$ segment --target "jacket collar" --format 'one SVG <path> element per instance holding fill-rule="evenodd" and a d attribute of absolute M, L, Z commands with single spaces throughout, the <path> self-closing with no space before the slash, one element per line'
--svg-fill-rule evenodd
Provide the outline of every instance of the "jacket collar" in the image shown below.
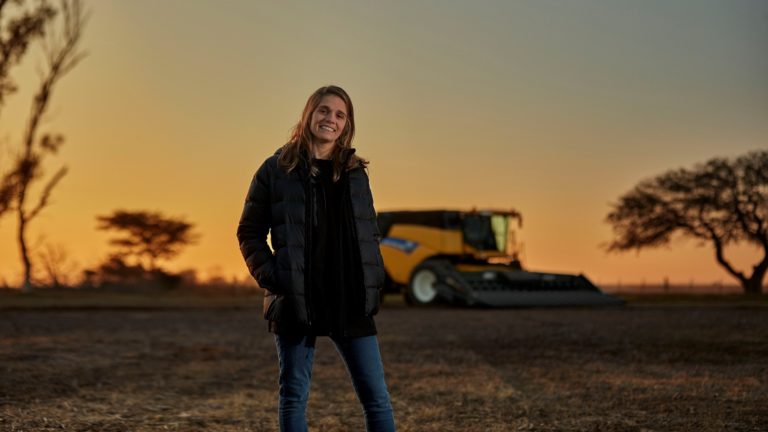
<path fill-rule="evenodd" d="M 342 164 L 343 166 L 347 166 L 349 159 L 355 154 L 356 150 L 355 148 L 342 148 L 341 153 L 341 158 Z"/>
<path fill-rule="evenodd" d="M 308 153 L 305 149 L 301 148 L 300 150 L 299 173 L 305 180 L 308 176 L 309 166 L 309 157 Z M 356 148 L 341 148 L 341 156 L 342 166 L 347 166 L 349 160 L 356 152 Z M 274 153 L 274 155 L 279 155 L 282 151 L 284 147 L 279 147 Z M 346 170 L 348 171 L 358 167 L 353 167 Z"/>

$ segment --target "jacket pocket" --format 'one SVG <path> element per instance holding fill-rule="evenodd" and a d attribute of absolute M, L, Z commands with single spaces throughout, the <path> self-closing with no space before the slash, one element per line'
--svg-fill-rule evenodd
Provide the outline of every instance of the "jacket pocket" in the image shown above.
<path fill-rule="evenodd" d="M 278 294 L 282 292 L 276 269 L 276 261 L 274 255 L 271 259 L 270 264 L 266 270 L 259 275 L 260 276 L 257 280 L 260 287 L 274 294 Z"/>
<path fill-rule="evenodd" d="M 254 275 L 255 278 L 260 287 L 264 289 L 269 289 L 273 285 L 274 273 L 274 258 L 272 258 L 271 261 L 261 267 Z"/>
<path fill-rule="evenodd" d="M 277 321 L 281 310 L 284 297 L 280 294 L 276 294 L 270 291 L 266 291 L 263 306 L 263 316 L 265 320 Z"/>

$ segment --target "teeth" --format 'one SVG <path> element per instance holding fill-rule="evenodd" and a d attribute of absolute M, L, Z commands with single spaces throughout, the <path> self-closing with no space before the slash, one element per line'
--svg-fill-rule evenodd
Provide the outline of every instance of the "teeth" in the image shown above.
<path fill-rule="evenodd" d="M 334 132 L 335 130 L 328 126 L 322 125 L 324 126 L 320 126 L 321 129 L 324 129 L 329 131 Z"/>

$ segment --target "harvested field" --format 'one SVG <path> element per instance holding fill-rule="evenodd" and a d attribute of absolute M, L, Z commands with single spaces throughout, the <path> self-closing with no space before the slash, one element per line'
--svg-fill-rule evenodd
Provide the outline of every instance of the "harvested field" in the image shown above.
<path fill-rule="evenodd" d="M 378 316 L 379 336 L 399 431 L 763 431 L 768 429 L 768 308 L 736 306 L 634 306 L 612 309 L 523 309 L 477 310 L 446 308 L 411 309 L 392 301 Z M 139 308 L 0 309 L 0 430 L 5 431 L 276 431 L 276 387 L 277 363 L 273 341 L 252 298 L 242 307 Z M 308 415 L 312 431 L 363 431 L 363 418 L 346 372 L 330 341 L 319 339 Z"/>

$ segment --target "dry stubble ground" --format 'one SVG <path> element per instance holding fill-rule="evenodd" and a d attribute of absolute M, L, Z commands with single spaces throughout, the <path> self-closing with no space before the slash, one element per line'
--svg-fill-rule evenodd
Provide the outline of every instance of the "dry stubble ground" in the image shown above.
<path fill-rule="evenodd" d="M 727 306 L 652 306 L 611 309 L 520 309 L 476 310 L 449 308 L 409 309 L 396 302 L 383 309 L 376 321 L 398 428 L 402 431 L 768 431 L 768 308 Z M 272 336 L 268 334 L 252 299 L 242 307 L 106 309 L 0 309 L 0 430 L 5 431 L 265 431 L 276 430 L 276 356 Z M 363 431 L 362 416 L 346 372 L 330 341 L 318 340 L 309 415 L 311 431 Z"/>

